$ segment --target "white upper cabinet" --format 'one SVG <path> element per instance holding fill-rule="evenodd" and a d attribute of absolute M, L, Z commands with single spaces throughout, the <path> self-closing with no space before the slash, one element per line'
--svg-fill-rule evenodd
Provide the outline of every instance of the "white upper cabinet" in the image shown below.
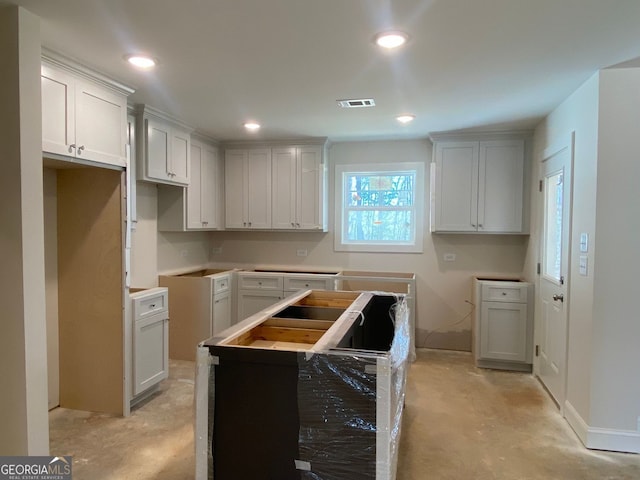
<path fill-rule="evenodd" d="M 244 148 L 242 149 L 228 149 L 225 153 L 225 224 L 227 229 L 272 229 L 271 204 L 271 169 L 271 148 Z"/>
<path fill-rule="evenodd" d="M 190 144 L 190 171 L 191 181 L 189 187 L 181 188 L 175 186 L 159 185 L 158 194 L 158 230 L 164 231 L 217 230 L 223 228 L 222 168 L 217 146 L 213 143 L 199 140 L 192 138 Z"/>
<path fill-rule="evenodd" d="M 431 232 L 509 233 L 513 234 L 526 233 L 525 196 L 526 177 L 524 139 L 501 139 L 481 141 L 436 141 L 434 145 L 434 158 L 431 171 Z"/>
<path fill-rule="evenodd" d="M 512 140 L 510 141 L 488 141 L 480 142 L 479 158 L 478 219 L 478 231 L 502 233 L 520 233 L 524 231 L 523 218 L 524 172 L 524 140 Z"/>
<path fill-rule="evenodd" d="M 190 182 L 190 138 L 191 128 L 163 113 L 148 106 L 140 105 L 137 112 L 137 130 L 138 180 L 142 180 L 156 183 L 183 186 L 188 186 Z"/>
<path fill-rule="evenodd" d="M 127 122 L 127 95 L 133 91 L 117 84 L 112 85 L 97 75 L 94 80 L 86 70 L 78 71 L 48 57 L 43 57 L 41 69 L 43 152 L 112 165 L 126 166 Z"/>
<path fill-rule="evenodd" d="M 272 175 L 273 185 L 272 190 L 273 228 L 289 230 L 326 230 L 324 211 L 324 165 L 321 146 L 292 146 L 272 149 Z"/>
<path fill-rule="evenodd" d="M 222 203 L 222 171 L 217 147 L 203 142 L 191 141 L 191 154 L 192 182 L 187 189 L 187 229 L 217 229 L 222 227 L 222 213 L 221 209 Z"/>

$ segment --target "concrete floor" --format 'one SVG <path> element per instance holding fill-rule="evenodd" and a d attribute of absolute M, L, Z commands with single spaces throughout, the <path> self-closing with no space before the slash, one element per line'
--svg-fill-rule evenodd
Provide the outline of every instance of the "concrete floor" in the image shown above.
<path fill-rule="evenodd" d="M 585 449 L 536 380 L 529 375 L 480 369 L 473 366 L 470 354 L 419 349 L 417 361 L 410 366 L 399 454 L 397 480 L 463 479 L 484 480 L 555 480 L 640 480 L 640 456 L 591 451 Z M 51 455 L 74 455 L 74 479 L 109 480 L 135 479 L 144 480 L 185 480 L 194 478 L 193 428 L 193 362 L 171 361 L 170 378 L 161 384 L 161 392 L 134 410 L 130 418 L 118 418 L 107 415 L 60 409 L 50 412 Z"/>

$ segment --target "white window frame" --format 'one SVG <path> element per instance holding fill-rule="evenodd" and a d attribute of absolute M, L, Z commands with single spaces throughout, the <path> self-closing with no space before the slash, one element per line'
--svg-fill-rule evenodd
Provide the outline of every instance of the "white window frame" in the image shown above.
<path fill-rule="evenodd" d="M 421 162 L 401 162 L 397 163 L 341 164 L 335 166 L 334 184 L 335 208 L 334 222 L 335 226 L 334 251 L 357 252 L 404 253 L 423 253 L 423 247 L 425 203 L 424 204 L 425 176 L 425 165 Z M 343 234 L 345 226 L 344 189 L 344 182 L 345 174 L 379 174 L 384 175 L 390 172 L 401 172 L 404 171 L 411 171 L 416 173 L 414 196 L 413 211 L 415 230 L 414 241 L 410 243 L 401 242 L 395 243 L 381 243 L 369 241 L 363 242 L 343 242 Z"/>

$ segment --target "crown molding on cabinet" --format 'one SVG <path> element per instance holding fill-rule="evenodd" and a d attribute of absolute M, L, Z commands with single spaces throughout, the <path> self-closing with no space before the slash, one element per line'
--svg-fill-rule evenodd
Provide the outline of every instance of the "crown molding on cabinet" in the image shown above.
<path fill-rule="evenodd" d="M 221 146 L 225 149 L 236 148 L 246 148 L 250 147 L 252 148 L 257 147 L 263 148 L 280 147 L 284 145 L 291 146 L 298 146 L 315 145 L 326 146 L 327 141 L 327 137 L 307 137 L 305 138 L 296 138 L 272 140 L 246 140 L 221 142 Z"/>
<path fill-rule="evenodd" d="M 72 59 L 52 50 L 43 47 L 41 56 L 42 61 L 80 77 L 86 80 L 99 84 L 120 94 L 128 96 L 135 92 L 133 88 L 119 82 L 108 76 L 87 67 L 77 61 Z"/>
<path fill-rule="evenodd" d="M 428 135 L 431 142 L 442 141 L 479 141 L 492 140 L 515 139 L 531 139 L 533 135 L 533 130 L 496 130 L 494 131 L 487 131 L 465 132 L 456 131 L 432 132 Z"/>

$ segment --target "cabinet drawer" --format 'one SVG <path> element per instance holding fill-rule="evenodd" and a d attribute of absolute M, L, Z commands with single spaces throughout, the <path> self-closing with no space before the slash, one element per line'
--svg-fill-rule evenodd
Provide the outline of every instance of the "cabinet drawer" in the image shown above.
<path fill-rule="evenodd" d="M 283 275 L 265 275 L 239 274 L 239 275 L 239 282 L 238 289 L 276 290 L 281 291 L 283 290 Z"/>
<path fill-rule="evenodd" d="M 292 291 L 312 289 L 317 290 L 324 290 L 329 289 L 330 279 L 306 276 L 308 277 L 292 277 L 284 276 L 284 291 Z"/>
<path fill-rule="evenodd" d="M 155 288 L 148 291 L 138 293 L 131 296 L 133 304 L 133 316 L 134 320 L 137 320 L 148 317 L 157 313 L 168 311 L 168 290 L 165 288 Z"/>
<path fill-rule="evenodd" d="M 527 285 L 516 282 L 483 282 L 482 289 L 482 300 L 485 301 L 504 302 L 527 303 Z"/>
<path fill-rule="evenodd" d="M 227 275 L 223 275 L 225 276 L 215 277 L 214 280 L 213 291 L 214 295 L 220 293 L 229 291 L 230 287 L 230 277 Z"/>

